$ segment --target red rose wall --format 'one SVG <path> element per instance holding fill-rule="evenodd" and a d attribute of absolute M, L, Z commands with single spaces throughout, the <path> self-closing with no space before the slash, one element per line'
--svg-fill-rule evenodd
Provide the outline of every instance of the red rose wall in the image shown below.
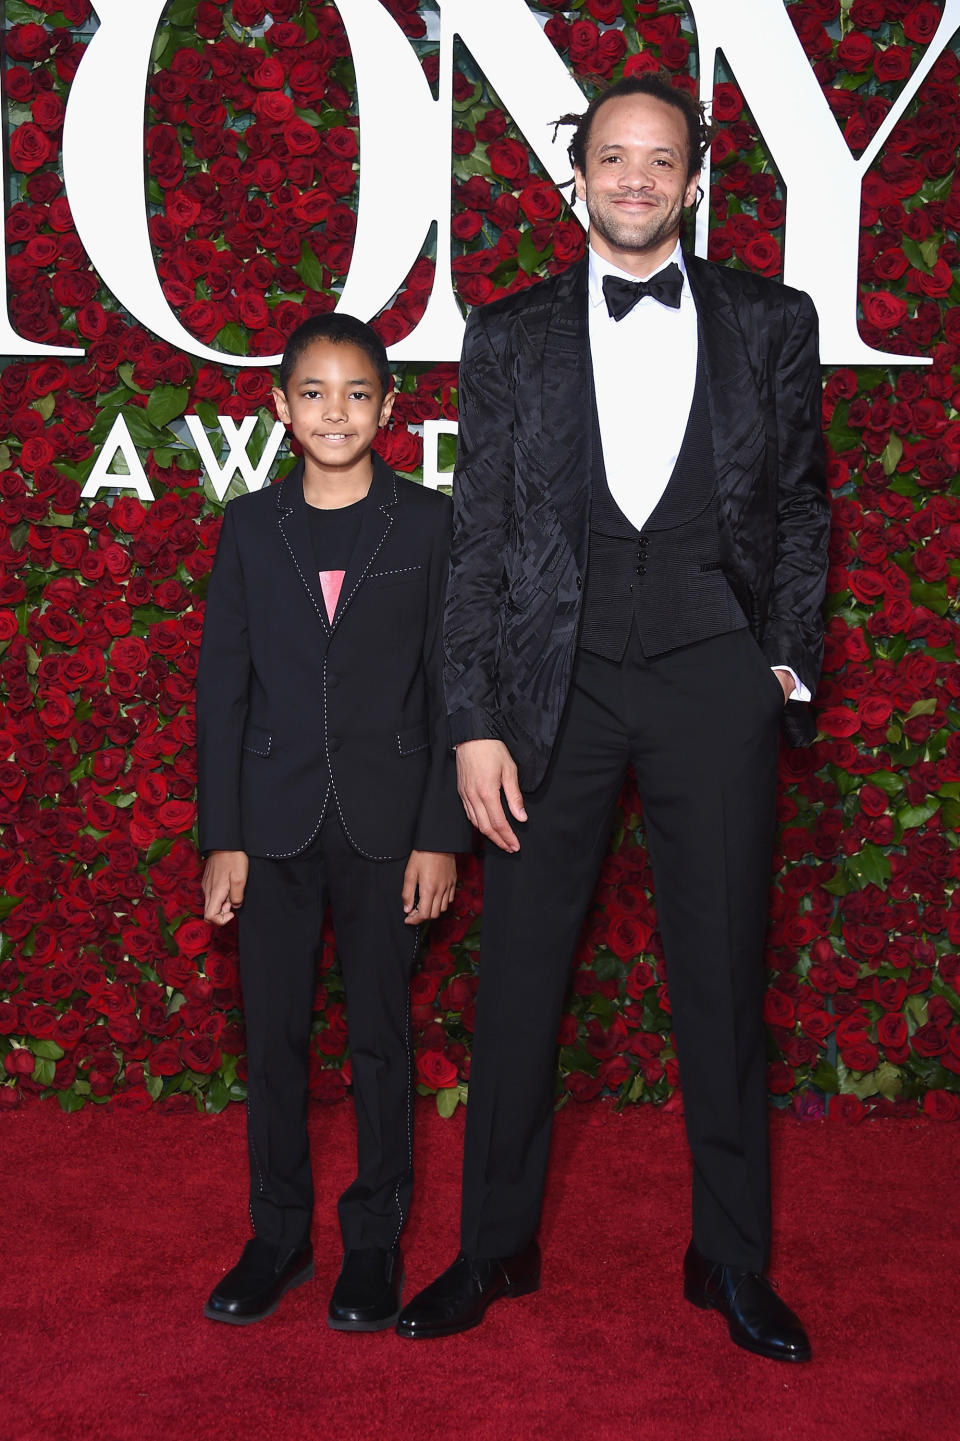
<path fill-rule="evenodd" d="M 255 462 L 271 426 L 269 370 L 198 363 L 147 334 L 103 289 L 74 231 L 61 177 L 60 140 L 66 95 L 97 19 L 88 0 L 5 0 L 7 141 L 12 190 L 5 212 L 11 321 L 24 338 L 86 347 L 82 360 L 9 360 L 0 374 L 0 556 L 0 799 L 3 950 L 0 954 L 0 1106 L 53 1093 L 68 1111 L 91 1101 L 141 1108 L 160 1100 L 216 1110 L 244 1095 L 244 1042 L 232 932 L 216 933 L 199 918 L 192 699 L 206 585 L 222 513 L 179 418 L 199 414 L 217 451 L 217 415 L 261 417 L 249 449 Z M 960 570 L 960 284 L 958 280 L 960 71 L 954 38 L 869 172 L 862 191 L 861 334 L 875 347 L 932 356 L 930 367 L 826 371 L 823 410 L 834 518 L 819 740 L 810 751 L 784 750 L 768 958 L 769 1091 L 800 1115 L 923 1109 L 944 1120 L 960 1116 L 960 903 L 957 577 Z M 145 145 L 151 237 L 165 293 L 188 331 L 225 352 L 274 355 L 302 313 L 332 309 L 350 263 L 358 179 L 356 96 L 349 49 L 335 4 L 320 0 L 172 0 L 162 20 L 146 105 Z M 637 800 L 631 785 L 582 940 L 560 1037 L 561 1093 L 666 1102 L 678 1085 L 667 994 Z M 583 234 L 465 49 L 457 49 L 454 89 L 454 279 L 462 302 L 478 305 L 560 270 L 583 251 Z M 852 153 L 860 155 L 938 25 L 939 5 L 898 0 L 800 0 L 787 10 Z M 454 912 L 434 927 L 413 987 L 417 1082 L 449 1113 L 467 1082 L 481 907 L 480 866 L 466 862 Z M 688 89 L 697 66 L 692 18 L 680 4 L 530 0 L 585 94 L 623 74 L 664 66 Z M 721 76 L 715 94 L 710 256 L 778 277 L 786 197 L 733 76 Z M 381 453 L 399 471 L 421 475 L 423 420 L 456 417 L 456 366 L 400 366 L 401 393 Z M 311 1085 L 317 1098 L 341 1097 L 349 1081 L 343 997 L 329 937 L 319 969 Z M 118 492 L 82 502 L 79 492 L 120 409 L 150 477 L 152 505 Z M 388 343 L 405 335 L 423 312 L 434 272 L 429 247 L 376 325 Z M 383 0 L 435 79 L 438 59 L 416 0 Z"/>

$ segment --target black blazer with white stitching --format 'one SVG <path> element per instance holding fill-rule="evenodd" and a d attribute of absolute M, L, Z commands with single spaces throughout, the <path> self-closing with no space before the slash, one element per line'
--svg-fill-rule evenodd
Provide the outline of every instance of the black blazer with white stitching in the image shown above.
<path fill-rule="evenodd" d="M 228 503 L 208 590 L 197 687 L 198 806 L 200 849 L 243 849 L 252 854 L 277 858 L 295 854 L 311 841 L 328 809 L 334 807 L 354 848 L 372 859 L 402 858 L 412 849 L 455 851 L 470 847 L 470 830 L 457 794 L 454 762 L 446 737 L 440 635 L 448 561 L 451 508 L 447 498 L 396 475 L 376 456 L 374 474 L 332 625 L 327 617 L 312 553 L 300 463 L 279 483 Z"/>

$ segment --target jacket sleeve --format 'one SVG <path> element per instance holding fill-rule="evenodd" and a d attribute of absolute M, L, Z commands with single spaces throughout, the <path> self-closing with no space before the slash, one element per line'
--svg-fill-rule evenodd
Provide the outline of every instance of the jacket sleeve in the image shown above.
<path fill-rule="evenodd" d="M 498 641 L 501 609 L 505 597 L 504 560 L 508 547 L 513 506 L 513 398 L 503 361 L 495 352 L 482 310 L 474 310 L 467 322 L 459 375 L 459 426 L 458 457 L 453 486 L 453 535 L 444 627 L 444 682 L 451 745 L 471 739 L 500 737 L 497 686 Z"/>
<path fill-rule="evenodd" d="M 250 662 L 246 597 L 231 503 L 226 509 L 208 587 L 196 689 L 199 848 L 204 852 L 215 849 L 244 849 L 240 810 L 240 774 L 244 726 L 247 715 Z"/>
<path fill-rule="evenodd" d="M 422 659 L 426 683 L 430 733 L 430 762 L 417 822 L 414 844 L 417 850 L 452 852 L 471 850 L 472 831 L 457 790 L 455 759 L 449 741 L 443 685 L 442 627 L 450 557 L 450 508 L 444 505 L 430 557 L 429 588 L 429 613 L 424 637 Z"/>
<path fill-rule="evenodd" d="M 771 665 L 789 665 L 811 692 L 815 690 L 821 667 L 823 647 L 822 607 L 825 593 L 830 522 L 821 421 L 821 379 L 816 312 L 808 295 L 794 291 L 785 311 L 783 338 L 773 379 L 777 427 L 777 500 L 776 553 L 762 646 Z"/>

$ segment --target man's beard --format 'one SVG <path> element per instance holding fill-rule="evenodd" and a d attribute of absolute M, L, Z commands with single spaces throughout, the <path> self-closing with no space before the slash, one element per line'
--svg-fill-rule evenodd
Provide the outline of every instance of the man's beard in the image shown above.
<path fill-rule="evenodd" d="M 603 196 L 603 201 L 589 195 L 585 198 L 592 229 L 610 245 L 622 251 L 647 252 L 678 233 L 682 209 L 682 202 L 668 208 L 659 208 L 645 220 L 631 220 L 618 217 L 614 202 Z"/>

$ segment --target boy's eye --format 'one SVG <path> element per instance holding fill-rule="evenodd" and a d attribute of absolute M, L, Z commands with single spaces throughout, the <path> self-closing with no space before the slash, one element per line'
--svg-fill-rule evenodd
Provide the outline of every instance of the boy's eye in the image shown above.
<path fill-rule="evenodd" d="M 312 389 L 302 393 L 302 397 L 310 400 L 318 398 L 322 394 L 318 390 Z"/>
<path fill-rule="evenodd" d="M 370 398 L 366 392 L 358 391 L 350 392 L 350 398 L 356 400 L 366 400 Z"/>

